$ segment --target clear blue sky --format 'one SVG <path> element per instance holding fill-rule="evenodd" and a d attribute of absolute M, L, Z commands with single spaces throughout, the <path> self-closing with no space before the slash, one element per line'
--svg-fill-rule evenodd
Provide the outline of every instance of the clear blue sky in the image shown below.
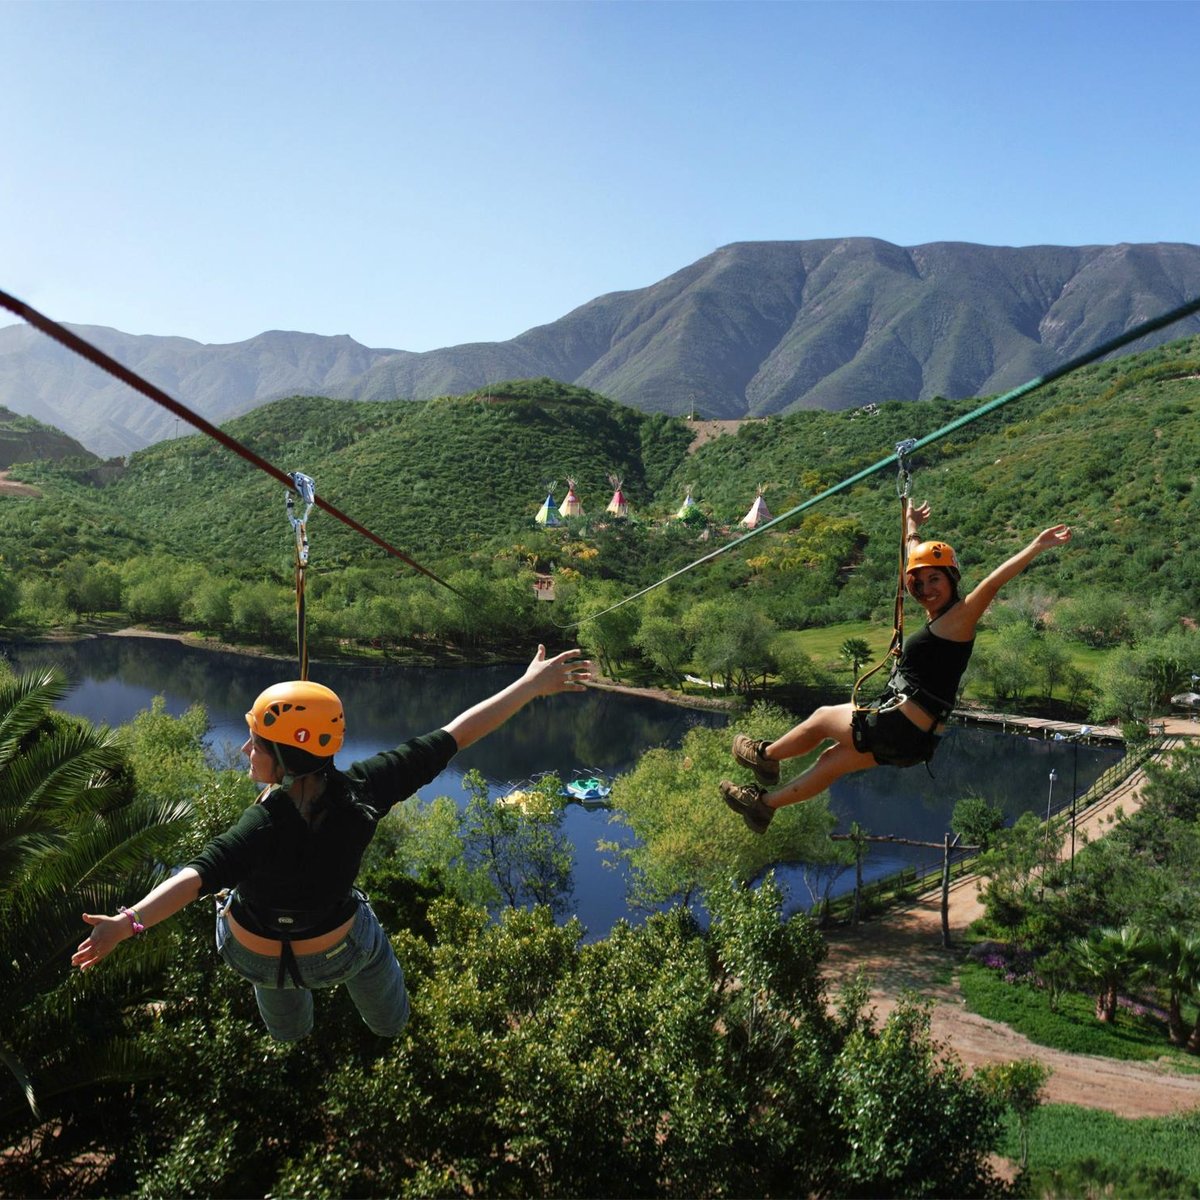
<path fill-rule="evenodd" d="M 8 0 L 0 5 L 0 72 L 5 96 L 0 158 L 0 286 L 60 320 L 229 343 L 275 328 L 350 335 L 368 346 L 423 350 L 470 341 L 505 340 L 607 292 L 646 287 L 730 241 L 874 236 L 906 246 L 947 239 L 1006 245 L 1200 241 L 1200 3 L 1166 3 L 790 3 L 592 2 L 289 3 Z"/>

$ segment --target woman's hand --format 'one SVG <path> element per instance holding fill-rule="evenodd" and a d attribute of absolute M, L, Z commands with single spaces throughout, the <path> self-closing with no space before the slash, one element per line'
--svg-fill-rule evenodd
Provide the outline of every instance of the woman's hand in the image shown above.
<path fill-rule="evenodd" d="M 928 502 L 924 502 L 918 505 L 910 502 L 907 512 L 908 518 L 911 525 L 914 530 L 924 524 L 929 518 L 931 514 L 931 508 Z"/>
<path fill-rule="evenodd" d="M 1071 540 L 1072 533 L 1071 528 L 1063 523 L 1042 531 L 1034 540 L 1032 544 L 1039 552 L 1048 549 L 1064 545 Z"/>
<path fill-rule="evenodd" d="M 551 658 L 547 658 L 545 646 L 539 644 L 536 655 L 526 670 L 524 680 L 534 685 L 537 695 L 548 695 L 566 691 L 583 691 L 587 681 L 593 677 L 592 663 L 580 657 L 582 652 L 576 648 L 565 651 Z"/>
<path fill-rule="evenodd" d="M 93 927 L 91 933 L 78 947 L 71 960 L 72 964 L 84 970 L 94 966 L 109 954 L 121 942 L 132 936 L 133 930 L 128 917 L 123 914 L 118 916 L 95 915 L 83 913 L 83 921 Z"/>
<path fill-rule="evenodd" d="M 548 659 L 544 645 L 539 645 L 535 656 L 520 678 L 499 692 L 462 713 L 443 728 L 453 737 L 460 751 L 494 730 L 533 699 L 565 691 L 584 692 L 586 682 L 593 677 L 591 661 L 580 659 L 578 649 L 568 650 Z"/>

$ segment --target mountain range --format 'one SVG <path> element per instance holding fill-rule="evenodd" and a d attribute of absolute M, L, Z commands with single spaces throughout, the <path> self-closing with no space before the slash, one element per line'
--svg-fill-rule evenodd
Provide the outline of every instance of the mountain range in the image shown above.
<path fill-rule="evenodd" d="M 873 238 L 731 243 L 646 289 L 610 293 L 506 342 L 465 344 L 421 353 L 365 347 L 348 337 L 271 330 L 240 343 L 210 346 L 182 337 L 134 335 L 103 327 L 73 324 L 70 328 L 213 422 L 222 422 L 290 394 L 391 401 L 463 394 L 508 379 L 548 377 L 591 389 L 643 411 L 732 419 L 817 408 L 836 410 L 889 400 L 956 399 L 1004 391 L 1200 294 L 1200 246 L 1174 243 L 1074 246 L 994 247 L 948 241 L 906 248 Z M 27 325 L 0 328 L 0 405 L 63 430 L 100 455 L 118 456 L 189 430 L 179 420 Z M 1200 331 L 1198 315 L 1129 346 L 1127 354 Z"/>

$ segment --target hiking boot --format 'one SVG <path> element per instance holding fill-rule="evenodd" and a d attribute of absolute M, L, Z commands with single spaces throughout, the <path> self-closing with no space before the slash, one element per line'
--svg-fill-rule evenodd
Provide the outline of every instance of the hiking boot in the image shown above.
<path fill-rule="evenodd" d="M 727 781 L 722 781 L 720 785 L 721 795 L 730 809 L 742 816 L 748 828 L 757 835 L 766 831 L 775 814 L 775 810 L 764 801 L 764 791 L 755 785 L 740 785 Z"/>
<path fill-rule="evenodd" d="M 733 756 L 738 763 L 752 771 L 759 783 L 768 787 L 778 783 L 780 776 L 780 764 L 766 756 L 767 741 L 754 741 L 744 734 L 737 734 L 733 740 L 732 749 Z"/>

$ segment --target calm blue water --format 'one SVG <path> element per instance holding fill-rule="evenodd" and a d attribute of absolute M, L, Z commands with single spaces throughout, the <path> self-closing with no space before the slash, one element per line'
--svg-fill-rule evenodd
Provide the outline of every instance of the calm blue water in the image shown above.
<path fill-rule="evenodd" d="M 956 801 L 974 793 L 1002 807 L 1011 820 L 1027 810 L 1045 813 L 1051 767 L 1059 773 L 1055 801 L 1069 801 L 1073 776 L 1080 793 L 1121 754 L 1119 750 L 1049 742 L 960 727 L 949 731 L 929 773 L 923 768 L 881 768 L 847 777 L 834 785 L 830 801 L 844 831 L 855 820 L 872 834 L 892 834 L 941 843 Z M 178 716 L 196 701 L 205 705 L 211 724 L 208 742 L 218 757 L 242 765 L 238 750 L 246 735 L 244 712 L 258 691 L 293 673 L 293 663 L 188 647 L 166 639 L 108 637 L 63 644 L 0 647 L 17 671 L 56 664 L 72 683 L 62 708 L 100 724 L 121 725 L 162 695 L 168 711 Z M 690 727 L 725 725 L 726 717 L 614 693 L 590 691 L 535 701 L 485 739 L 458 755 L 445 773 L 419 793 L 425 800 L 445 794 L 465 803 L 462 774 L 477 768 L 497 789 L 550 770 L 565 778 L 581 767 L 616 774 L 629 769 L 646 749 L 677 745 Z M 349 717 L 346 745 L 338 758 L 347 763 L 437 727 L 518 677 L 520 667 L 441 669 L 355 666 L 312 663 L 309 676 L 339 692 Z M 576 850 L 573 909 L 593 938 L 604 936 L 617 919 L 629 916 L 624 872 L 604 866 L 595 842 L 629 840 L 631 832 L 607 813 L 569 805 L 563 825 Z M 940 862 L 940 851 L 875 845 L 863 867 L 871 880 L 906 865 Z M 793 907 L 807 907 L 813 902 L 802 868 L 788 866 L 779 871 Z M 834 896 L 853 886 L 852 870 L 833 887 Z"/>

